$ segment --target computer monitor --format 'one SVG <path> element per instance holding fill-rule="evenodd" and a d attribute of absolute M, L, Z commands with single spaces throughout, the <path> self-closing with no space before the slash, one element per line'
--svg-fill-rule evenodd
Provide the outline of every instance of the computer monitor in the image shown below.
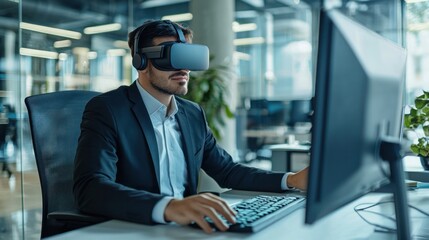
<path fill-rule="evenodd" d="M 287 122 L 287 125 L 294 127 L 296 125 L 300 123 L 306 123 L 310 122 L 311 118 L 310 113 L 311 115 L 312 108 L 311 104 L 311 100 L 292 100 L 291 99 L 290 104 L 289 118 Z"/>
<path fill-rule="evenodd" d="M 399 141 L 401 126 L 402 92 L 404 84 L 406 57 L 405 50 L 345 16 L 337 10 L 321 11 L 319 38 L 312 136 L 312 141 L 306 212 L 306 223 L 310 224 L 369 192 L 390 183 L 395 191 L 395 199 L 399 217 L 400 225 L 408 225 L 408 212 L 406 208 L 405 186 L 402 165 L 398 152 Z M 389 144 L 387 136 L 394 139 L 394 148 L 384 148 Z M 409 236 L 409 226 L 405 226 L 406 229 L 397 229 L 405 236 Z M 380 157 L 382 148 L 384 158 L 395 158 L 389 164 Z"/>
<path fill-rule="evenodd" d="M 272 100 L 264 99 L 250 99 L 250 106 L 247 113 L 247 129 L 257 129 L 273 127 L 278 126 L 283 126 L 285 123 L 285 117 L 287 109 L 285 102 L 281 101 Z"/>

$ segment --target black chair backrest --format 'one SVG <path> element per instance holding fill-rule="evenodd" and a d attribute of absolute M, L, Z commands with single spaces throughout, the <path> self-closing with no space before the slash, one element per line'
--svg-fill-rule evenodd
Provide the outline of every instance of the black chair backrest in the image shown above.
<path fill-rule="evenodd" d="M 80 132 L 80 125 L 85 106 L 88 101 L 100 93 L 89 91 L 74 90 L 72 91 L 63 91 L 31 96 L 25 99 L 25 103 L 28 109 L 29 119 L 34 151 L 41 185 L 43 210 L 42 217 L 42 238 L 53 234 L 50 228 L 54 228 L 55 223 L 47 218 L 48 214 L 55 211 L 76 211 L 72 190 L 73 180 L 74 158 Z"/>

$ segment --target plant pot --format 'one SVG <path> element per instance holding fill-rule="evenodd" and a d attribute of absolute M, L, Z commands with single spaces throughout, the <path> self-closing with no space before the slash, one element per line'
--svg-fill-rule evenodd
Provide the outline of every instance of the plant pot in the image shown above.
<path fill-rule="evenodd" d="M 420 160 L 421 164 L 424 169 L 424 170 L 428 171 L 429 169 L 429 157 L 424 157 L 420 156 Z"/>

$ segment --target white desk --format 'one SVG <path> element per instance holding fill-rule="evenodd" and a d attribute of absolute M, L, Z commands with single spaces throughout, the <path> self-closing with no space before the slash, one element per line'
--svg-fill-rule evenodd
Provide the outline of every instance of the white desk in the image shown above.
<path fill-rule="evenodd" d="M 212 234 L 206 234 L 200 230 L 185 226 L 173 225 L 175 224 L 150 226 L 114 220 L 83 228 L 51 237 L 50 240 L 69 240 L 101 239 L 106 240 L 115 239 L 119 239 L 123 240 L 128 239 L 183 239 L 259 239 L 266 240 L 283 239 L 316 240 L 371 239 L 396 239 L 395 234 L 390 234 L 375 232 L 373 227 L 366 223 L 354 212 L 353 207 L 360 203 L 374 203 L 389 197 L 389 194 L 374 193 L 365 196 L 351 203 L 322 219 L 312 225 L 305 225 L 304 220 L 305 208 L 300 209 L 269 227 L 259 232 L 251 234 L 232 233 L 224 232 L 216 232 Z M 419 206 L 424 211 L 429 212 L 429 189 L 423 189 L 408 192 L 411 205 Z M 422 217 L 422 215 L 413 210 L 410 210 L 412 223 L 412 228 L 417 228 L 422 225 L 429 229 L 429 223 L 428 217 Z M 240 191 L 232 191 L 222 195 L 228 202 L 233 203 L 256 193 Z M 383 207 L 385 212 L 394 214 L 393 205 Z M 429 230 L 425 238 L 418 239 L 429 239 Z"/>

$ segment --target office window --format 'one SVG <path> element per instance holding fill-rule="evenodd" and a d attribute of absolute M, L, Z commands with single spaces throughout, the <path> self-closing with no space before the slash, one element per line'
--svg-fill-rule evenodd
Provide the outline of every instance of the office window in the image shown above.
<path fill-rule="evenodd" d="M 48 92 L 76 89 L 85 89 L 99 91 L 106 91 L 131 82 L 130 75 L 124 73 L 128 69 L 124 63 L 129 62 L 130 56 L 126 42 L 129 27 L 128 8 L 128 3 L 111 2 L 107 3 L 96 1 L 74 3 L 67 1 L 42 1 L 36 2 L 28 0 L 22 0 L 22 20 L 19 27 L 22 32 L 22 46 L 20 46 L 20 52 L 25 63 L 22 67 L 22 73 L 28 87 L 24 95 L 30 95 Z"/>
<path fill-rule="evenodd" d="M 407 104 L 414 104 L 412 99 L 421 94 L 423 90 L 428 91 L 429 89 L 429 47 L 428 43 L 429 35 L 429 1 L 416 1 L 408 0 L 405 7 L 406 17 L 406 21 L 404 25 L 406 29 L 406 46 L 408 51 L 406 84 L 407 94 Z"/>
<path fill-rule="evenodd" d="M 238 64 L 237 67 L 239 74 L 239 83 L 240 93 L 242 98 L 261 98 L 283 100 L 310 98 L 312 94 L 312 12 L 309 5 L 303 2 L 298 2 L 294 4 L 290 3 L 280 7 L 268 6 L 262 11 L 237 11 L 236 16 L 237 24 L 242 25 L 253 24 L 256 28 L 252 31 L 240 32 L 236 32 L 236 52 L 235 56 Z"/>

